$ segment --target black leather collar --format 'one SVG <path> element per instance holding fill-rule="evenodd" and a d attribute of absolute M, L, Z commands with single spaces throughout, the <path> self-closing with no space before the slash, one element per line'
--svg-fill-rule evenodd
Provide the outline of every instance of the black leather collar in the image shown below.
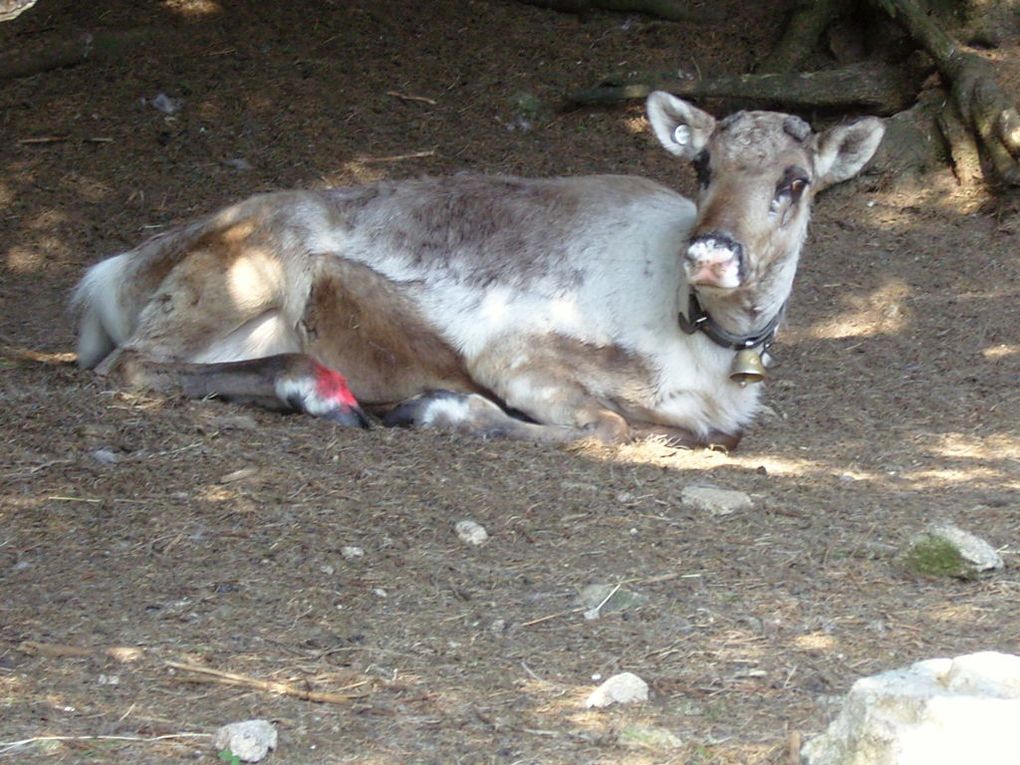
<path fill-rule="evenodd" d="M 760 347 L 766 351 L 772 344 L 779 324 L 785 312 L 785 304 L 773 318 L 759 331 L 744 335 L 736 335 L 720 327 L 702 307 L 695 291 L 690 290 L 686 317 L 682 312 L 678 315 L 679 326 L 684 333 L 691 334 L 700 331 L 716 344 L 724 348 L 737 351 Z"/>

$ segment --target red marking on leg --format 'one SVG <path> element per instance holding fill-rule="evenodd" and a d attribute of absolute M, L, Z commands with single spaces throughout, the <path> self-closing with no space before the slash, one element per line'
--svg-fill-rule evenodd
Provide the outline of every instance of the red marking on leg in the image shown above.
<path fill-rule="evenodd" d="M 358 403 L 350 389 L 346 379 L 341 373 L 316 362 L 314 366 L 314 373 L 316 389 L 316 394 L 321 398 L 348 407 L 357 407 Z"/>

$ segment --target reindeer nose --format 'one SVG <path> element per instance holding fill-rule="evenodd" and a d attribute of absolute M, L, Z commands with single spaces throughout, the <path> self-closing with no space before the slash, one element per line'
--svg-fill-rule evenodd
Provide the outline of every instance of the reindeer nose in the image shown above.
<path fill-rule="evenodd" d="M 689 284 L 696 286 L 706 286 L 724 288 L 734 288 L 741 285 L 744 269 L 743 246 L 731 236 L 723 232 L 712 232 L 694 237 L 690 242 L 685 255 L 685 268 Z"/>

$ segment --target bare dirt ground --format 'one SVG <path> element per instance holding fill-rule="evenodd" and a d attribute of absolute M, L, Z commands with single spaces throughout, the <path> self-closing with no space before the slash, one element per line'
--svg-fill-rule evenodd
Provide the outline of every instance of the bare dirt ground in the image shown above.
<path fill-rule="evenodd" d="M 958 191 L 948 170 L 912 185 L 863 180 L 821 198 L 769 390 L 769 411 L 735 454 L 674 450 L 655 443 L 565 449 L 398 431 L 352 432 L 306 418 L 115 391 L 70 364 L 74 333 L 63 312 L 68 291 L 86 265 L 172 224 L 255 192 L 464 170 L 540 175 L 621 172 L 646 175 L 690 191 L 693 177 L 655 146 L 639 109 L 537 113 L 533 106 L 613 71 L 678 68 L 741 72 L 767 51 L 779 35 L 783 4 L 728 3 L 742 15 L 707 29 L 600 12 L 583 20 L 503 0 L 233 3 L 198 0 L 81 3 L 41 0 L 36 8 L 0 28 L 2 51 L 97 30 L 154 29 L 159 33 L 124 55 L 0 84 L 0 579 L 0 759 L 27 762 L 217 762 L 206 735 L 225 722 L 263 716 L 279 725 L 279 763 L 788 763 L 795 738 L 821 732 L 853 679 L 921 659 L 987 649 L 1020 652 L 1020 385 L 1018 228 L 1015 209 Z M 979 582 L 929 580 L 905 572 L 895 558 L 901 543 L 934 519 L 951 519 L 1003 549 L 1007 568 Z M 596 675 L 635 671 L 652 686 L 650 703 L 596 712 L 582 708 Z M 166 663 L 186 663 L 353 698 L 321 703 L 255 689 L 207 683 Z M 679 492 L 697 482 L 751 493 L 754 509 L 715 518 L 683 506 Z M 646 597 L 639 606 L 587 621 L 575 599 L 590 584 L 621 585 Z M 628 748 L 617 738 L 634 723 L 664 728 L 681 738 L 681 748 Z M 452 524 L 467 517 L 490 530 L 489 544 L 471 549 L 457 540 Z M 1018 60 L 1015 40 L 996 53 L 1008 73 Z M 181 102 L 172 116 L 152 106 L 159 93 Z M 108 737 L 9 743 L 31 737 Z"/>

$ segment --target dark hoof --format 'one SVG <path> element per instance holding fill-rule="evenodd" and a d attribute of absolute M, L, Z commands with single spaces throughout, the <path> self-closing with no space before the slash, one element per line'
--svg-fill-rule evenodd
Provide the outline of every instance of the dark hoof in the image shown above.
<path fill-rule="evenodd" d="M 435 402 L 443 400 L 456 400 L 464 398 L 461 394 L 443 390 L 424 393 L 404 401 L 388 412 L 382 420 L 385 427 L 420 427 L 426 424 L 427 416 L 427 411 Z"/>
<path fill-rule="evenodd" d="M 322 415 L 323 418 L 345 427 L 355 427 L 365 429 L 371 428 L 371 421 L 361 408 L 356 406 L 352 407 L 348 406 L 342 407 Z"/>

